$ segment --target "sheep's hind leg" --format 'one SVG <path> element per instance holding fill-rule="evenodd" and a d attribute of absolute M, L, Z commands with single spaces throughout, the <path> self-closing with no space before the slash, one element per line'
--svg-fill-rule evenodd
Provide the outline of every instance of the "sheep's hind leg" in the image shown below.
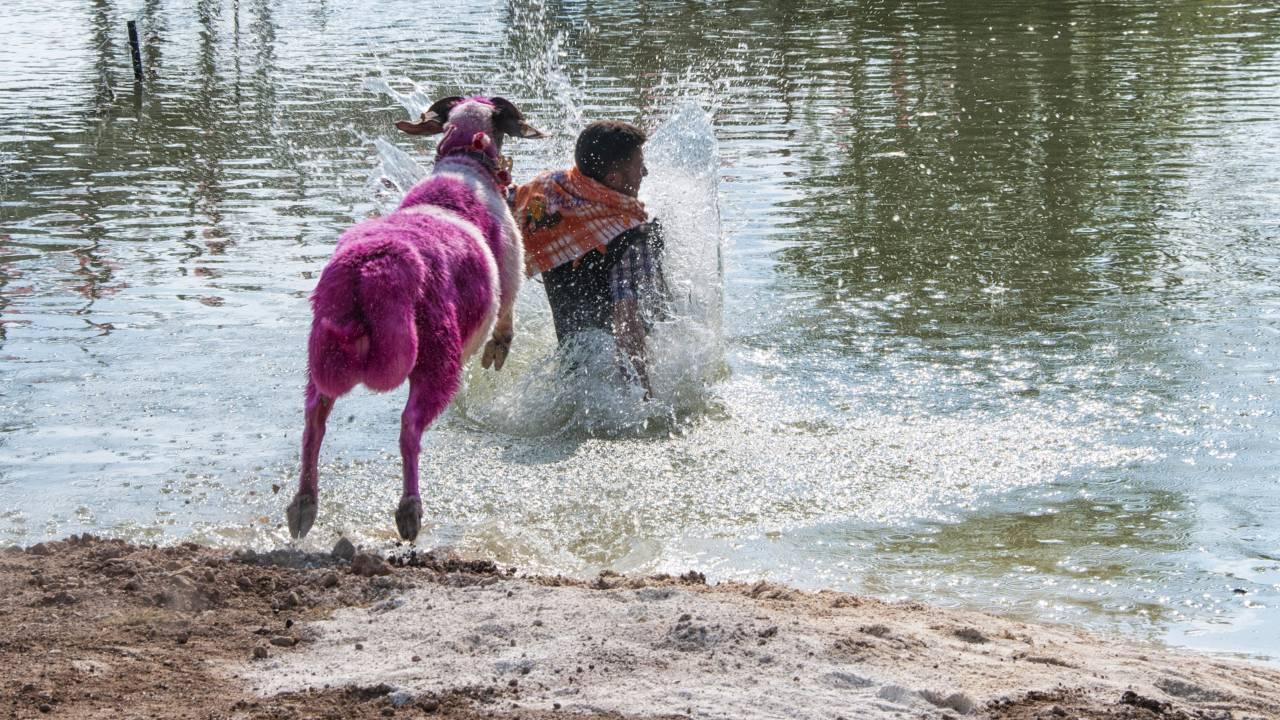
<path fill-rule="evenodd" d="M 312 382 L 308 382 L 306 390 L 305 415 L 299 488 L 286 511 L 290 534 L 295 539 L 305 537 L 315 521 L 318 509 L 318 456 L 325 432 L 326 421 L 333 407 L 334 399 L 321 394 Z"/>

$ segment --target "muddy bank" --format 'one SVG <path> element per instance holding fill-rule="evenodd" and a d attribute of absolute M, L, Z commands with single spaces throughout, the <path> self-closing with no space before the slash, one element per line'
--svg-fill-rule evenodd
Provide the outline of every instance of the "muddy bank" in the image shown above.
<path fill-rule="evenodd" d="M 91 537 L 0 551 L 0 716 L 89 718 L 660 717 L 741 718 L 1280 718 L 1280 671 L 977 614 L 946 611 L 915 604 L 889 604 L 837 593 L 804 593 L 769 584 L 707 586 L 700 575 L 639 579 L 605 575 L 590 583 L 557 578 L 525 578 L 490 563 L 424 553 L 383 558 L 346 547 L 331 555 L 234 553 L 191 545 L 150 549 Z"/>

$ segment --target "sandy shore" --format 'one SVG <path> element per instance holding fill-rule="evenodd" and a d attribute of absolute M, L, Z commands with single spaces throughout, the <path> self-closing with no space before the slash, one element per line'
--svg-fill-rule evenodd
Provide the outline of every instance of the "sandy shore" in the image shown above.
<path fill-rule="evenodd" d="M 138 718 L 610 717 L 791 718 L 1280 718 L 1280 670 L 983 615 L 877 601 L 838 593 L 805 593 L 772 584 L 707 586 L 699 574 L 641 579 L 605 575 L 592 582 L 521 576 L 488 563 L 424 554 L 383 558 L 368 554 L 235 553 L 190 545 L 157 550 L 85 537 L 0 552 L 0 714 L 5 717 Z"/>

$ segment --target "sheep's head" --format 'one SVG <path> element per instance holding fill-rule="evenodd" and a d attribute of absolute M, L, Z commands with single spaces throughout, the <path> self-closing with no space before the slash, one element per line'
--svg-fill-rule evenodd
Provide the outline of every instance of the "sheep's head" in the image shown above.
<path fill-rule="evenodd" d="M 397 128 L 409 134 L 427 136 L 446 133 L 437 152 L 442 154 L 454 148 L 449 146 L 468 144 L 481 151 L 488 150 L 491 143 L 494 154 L 500 152 L 504 138 L 510 136 L 525 138 L 544 138 L 545 134 L 531 126 L 514 103 L 502 97 L 453 97 L 438 99 L 416 122 L 402 121 L 396 123 Z"/>

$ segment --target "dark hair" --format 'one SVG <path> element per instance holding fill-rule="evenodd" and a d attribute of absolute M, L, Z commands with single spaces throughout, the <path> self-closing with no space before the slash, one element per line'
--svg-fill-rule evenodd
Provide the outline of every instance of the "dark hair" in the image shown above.
<path fill-rule="evenodd" d="M 631 158 L 640 149 L 647 139 L 645 132 L 632 124 L 615 120 L 608 120 L 591 123 L 577 138 L 575 149 L 575 163 L 580 172 L 602 183 L 606 175 Z"/>

